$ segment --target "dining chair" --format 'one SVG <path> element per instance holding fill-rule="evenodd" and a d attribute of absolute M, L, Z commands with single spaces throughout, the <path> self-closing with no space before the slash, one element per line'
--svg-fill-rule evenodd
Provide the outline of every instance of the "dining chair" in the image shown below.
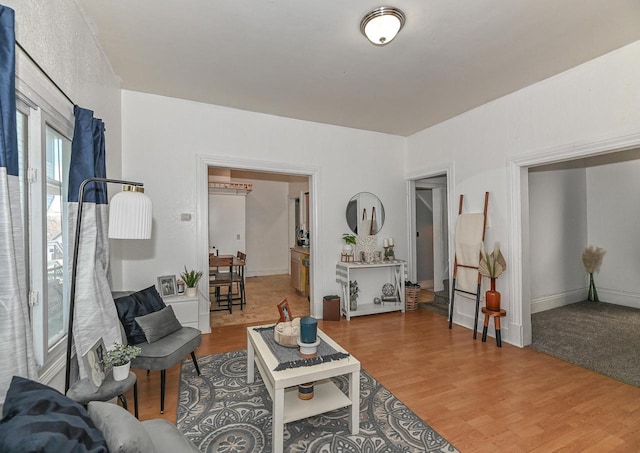
<path fill-rule="evenodd" d="M 228 310 L 231 314 L 233 303 L 232 299 L 233 295 L 233 261 L 234 257 L 230 256 L 222 256 L 209 255 L 209 293 L 214 295 L 214 299 L 219 308 L 213 308 L 209 311 L 221 311 Z M 226 307 L 222 305 L 223 297 L 226 299 Z M 222 288 L 226 288 L 226 292 L 224 295 L 221 291 Z"/>
<path fill-rule="evenodd" d="M 238 266 L 239 276 L 240 295 L 241 299 L 241 304 L 246 304 L 245 285 L 245 272 L 247 257 L 248 256 L 244 253 L 238 250 L 237 255 L 238 260 L 241 261 L 240 265 Z"/>
<path fill-rule="evenodd" d="M 239 304 L 241 311 L 246 303 L 245 292 L 245 280 L 244 271 L 246 259 L 246 254 L 237 251 L 237 255 L 234 257 L 231 268 L 226 269 L 218 272 L 218 277 L 226 281 L 231 280 L 232 287 L 231 300 L 232 305 L 238 306 Z M 216 294 L 216 300 L 221 301 L 225 295 L 218 290 Z"/>

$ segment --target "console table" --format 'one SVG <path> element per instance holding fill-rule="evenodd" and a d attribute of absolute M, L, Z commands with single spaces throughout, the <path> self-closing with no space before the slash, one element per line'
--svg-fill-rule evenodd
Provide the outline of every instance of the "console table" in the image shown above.
<path fill-rule="evenodd" d="M 340 262 L 336 264 L 336 282 L 340 284 L 342 292 L 341 307 L 341 311 L 349 321 L 351 316 L 357 316 L 396 311 L 405 312 L 405 282 L 407 275 L 406 262 L 403 260 L 393 260 L 373 263 L 355 262 Z M 377 269 L 388 270 L 390 280 L 386 280 L 394 284 L 397 302 L 383 302 L 379 304 L 375 304 L 371 298 L 359 297 L 357 300 L 357 309 L 351 311 L 349 281 L 356 280 L 358 275 L 364 273 L 371 273 Z M 386 282 L 381 280 L 379 288 L 372 289 L 368 289 L 369 294 L 379 294 L 381 286 Z"/>
<path fill-rule="evenodd" d="M 188 327 L 199 328 L 199 299 L 197 295 L 192 297 L 184 295 L 178 295 L 174 296 L 169 296 L 162 298 L 166 305 L 171 305 L 175 315 L 178 320 L 183 326 Z"/>

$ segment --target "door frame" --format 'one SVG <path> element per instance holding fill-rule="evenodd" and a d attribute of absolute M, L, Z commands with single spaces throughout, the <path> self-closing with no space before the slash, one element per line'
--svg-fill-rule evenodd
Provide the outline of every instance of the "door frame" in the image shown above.
<path fill-rule="evenodd" d="M 205 154 L 197 154 L 196 180 L 197 206 L 196 218 L 197 250 L 197 262 L 200 269 L 208 269 L 208 170 L 209 166 L 303 176 L 309 177 L 309 184 L 310 202 L 309 211 L 311 228 L 310 239 L 311 266 L 310 273 L 310 315 L 315 316 L 321 313 L 321 306 L 322 295 L 315 292 L 320 292 L 321 286 L 314 283 L 323 281 L 323 273 L 319 254 L 314 251 L 320 249 L 321 226 L 319 221 L 320 215 L 320 168 L 313 166 L 300 166 L 285 162 L 268 162 L 257 160 Z M 204 288 L 205 279 L 201 279 L 200 290 L 204 294 L 208 293 L 208 288 Z"/>
<path fill-rule="evenodd" d="M 529 232 L 529 205 L 528 174 L 529 168 L 539 166 L 628 150 L 640 147 L 640 133 L 595 140 L 590 142 L 565 144 L 515 157 L 508 161 L 509 213 L 510 225 L 509 229 L 510 255 L 506 262 L 510 263 L 509 282 L 510 286 L 509 290 L 512 303 L 513 317 L 509 324 L 510 343 L 522 347 L 531 344 L 532 339 L 531 316 L 531 288 L 529 259 L 530 255 Z"/>
<path fill-rule="evenodd" d="M 408 260 L 408 276 L 411 281 L 416 281 L 417 276 L 416 223 L 416 198 L 415 194 L 416 188 L 416 181 L 427 178 L 442 176 L 446 176 L 447 208 L 448 235 L 447 233 L 449 264 L 449 279 L 451 279 L 452 273 L 451 259 L 453 251 L 453 246 L 451 229 L 452 222 L 455 218 L 452 209 L 452 201 L 454 197 L 454 162 L 449 163 L 420 170 L 411 173 L 406 176 L 407 188 L 407 209 L 408 215 L 407 230 L 409 259 Z"/>

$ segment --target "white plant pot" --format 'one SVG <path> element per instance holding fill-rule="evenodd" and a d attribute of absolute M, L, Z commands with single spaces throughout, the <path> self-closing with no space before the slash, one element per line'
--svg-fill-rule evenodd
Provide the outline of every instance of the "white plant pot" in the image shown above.
<path fill-rule="evenodd" d="M 197 287 L 187 287 L 186 290 L 186 296 L 189 297 L 195 297 L 197 293 Z"/>
<path fill-rule="evenodd" d="M 113 366 L 113 375 L 114 381 L 120 381 L 124 380 L 129 376 L 130 368 L 130 362 L 127 363 L 127 364 L 119 366 Z"/>
<path fill-rule="evenodd" d="M 349 255 L 353 254 L 353 245 L 351 244 L 345 244 L 344 246 L 343 244 L 343 249 L 342 249 L 344 254 L 348 254 Z"/>

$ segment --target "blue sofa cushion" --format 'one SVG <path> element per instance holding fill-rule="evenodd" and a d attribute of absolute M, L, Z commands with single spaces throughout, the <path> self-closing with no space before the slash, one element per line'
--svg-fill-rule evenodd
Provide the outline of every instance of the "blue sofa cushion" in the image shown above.
<path fill-rule="evenodd" d="M 7 392 L 0 423 L 0 451 L 20 453 L 25 452 L 76 452 L 107 453 L 108 449 L 103 435 L 95 426 L 84 407 L 52 388 L 45 385 L 22 377 L 14 376 Z"/>
<path fill-rule="evenodd" d="M 124 328 L 128 344 L 133 345 L 143 343 L 147 341 L 145 333 L 139 324 L 135 320 L 136 317 L 140 317 L 160 310 L 165 308 L 165 304 L 154 286 L 150 287 L 123 297 L 115 299 L 115 303 L 119 318 Z"/>

